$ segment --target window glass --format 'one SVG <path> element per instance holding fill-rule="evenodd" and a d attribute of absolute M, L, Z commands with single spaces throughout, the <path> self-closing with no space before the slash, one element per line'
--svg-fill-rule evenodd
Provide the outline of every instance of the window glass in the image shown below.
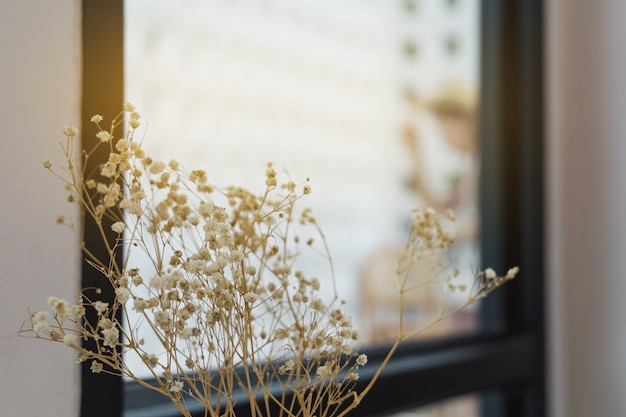
<path fill-rule="evenodd" d="M 361 342 L 383 341 L 397 334 L 398 301 L 393 272 L 405 240 L 411 208 L 421 206 L 456 210 L 457 242 L 445 258 L 432 259 L 420 266 L 418 277 L 433 276 L 440 264 L 457 265 L 461 272 L 460 281 L 471 282 L 473 269 L 478 264 L 476 188 L 478 166 L 475 137 L 478 82 L 478 0 L 436 1 L 402 0 L 286 1 L 187 0 L 173 3 L 165 0 L 125 0 L 125 96 L 142 115 L 146 151 L 157 160 L 175 159 L 188 169 L 206 169 L 210 182 L 219 185 L 241 185 L 262 192 L 266 165 L 269 161 L 299 184 L 309 177 L 313 193 L 301 204 L 312 207 L 324 231 L 332 258 L 338 293 L 347 301 L 355 326 L 361 330 Z M 440 287 L 425 287 L 410 300 L 405 316 L 409 326 L 420 326 L 439 309 Z M 473 330 L 477 324 L 471 308 L 423 334 L 430 337 Z M 325 258 L 314 255 L 302 255 L 299 268 L 318 278 L 330 292 L 333 287 L 323 280 L 331 274 Z M 140 374 L 144 371 L 138 358 L 128 357 L 128 364 Z M 458 304 L 464 295 L 458 290 L 448 302 Z M 147 265 L 139 265 L 148 277 Z"/>

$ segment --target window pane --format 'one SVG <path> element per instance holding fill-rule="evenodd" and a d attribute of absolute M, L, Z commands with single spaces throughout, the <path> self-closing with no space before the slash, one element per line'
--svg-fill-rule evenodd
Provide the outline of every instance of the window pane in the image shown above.
<path fill-rule="evenodd" d="M 126 98 L 137 107 L 147 128 L 144 147 L 154 159 L 176 159 L 188 169 L 205 168 L 210 182 L 223 186 L 237 184 L 262 192 L 266 163 L 271 161 L 298 183 L 310 177 L 313 192 L 303 204 L 312 207 L 325 233 L 333 262 L 338 292 L 347 302 L 364 342 L 381 341 L 397 335 L 398 301 L 393 272 L 405 241 L 411 208 L 426 205 L 439 209 L 453 208 L 457 215 L 457 243 L 445 258 L 429 259 L 414 272 L 421 278 L 434 276 L 442 264 L 460 267 L 459 282 L 471 283 L 473 269 L 478 263 L 476 197 L 477 164 L 475 130 L 478 83 L 478 0 L 436 1 L 403 0 L 283 1 L 188 0 L 180 2 L 145 0 L 126 0 L 125 59 Z M 413 297 L 404 315 L 408 325 L 417 328 L 438 312 L 441 286 L 427 286 Z M 431 337 L 472 330 L 476 325 L 474 311 L 469 309 L 423 334 Z M 303 255 L 299 266 L 308 276 L 329 277 L 330 269 L 323 257 Z M 458 286 L 447 306 L 460 302 L 464 297 Z M 137 358 L 128 357 L 129 365 L 143 372 Z"/>

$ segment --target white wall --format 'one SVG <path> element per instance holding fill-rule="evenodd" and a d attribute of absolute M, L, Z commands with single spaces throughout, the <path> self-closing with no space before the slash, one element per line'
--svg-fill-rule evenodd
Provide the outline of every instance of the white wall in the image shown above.
<path fill-rule="evenodd" d="M 626 45 L 626 2 L 619 0 L 554 0 L 548 3 L 548 56 L 549 157 L 548 162 L 549 242 L 550 310 L 552 391 L 552 417 L 625 416 L 626 412 L 626 238 Z"/>
<path fill-rule="evenodd" d="M 1 244 L 0 257 L 2 288 L 0 295 L 0 415 L 29 417 L 78 415 L 79 369 L 70 350 L 50 343 L 13 337 L 28 314 L 28 308 L 35 310 L 46 307 L 47 297 L 53 293 L 74 300 L 79 279 L 79 254 L 71 251 L 75 245 L 73 232 L 54 224 L 58 214 L 72 215 L 60 183 L 44 170 L 40 161 L 49 156 L 59 163 L 61 158 L 59 142 L 63 139 L 61 129 L 65 123 L 79 123 L 80 85 L 80 0 L 16 0 L 0 2 L 0 173 L 0 232 Z"/>

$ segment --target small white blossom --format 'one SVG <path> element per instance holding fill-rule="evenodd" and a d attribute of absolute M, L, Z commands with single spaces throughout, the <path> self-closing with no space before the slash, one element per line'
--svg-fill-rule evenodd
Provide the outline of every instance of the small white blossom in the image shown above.
<path fill-rule="evenodd" d="M 128 300 L 130 297 L 130 292 L 127 288 L 123 287 L 119 287 L 115 289 L 116 299 L 120 304 L 125 304 Z"/>
<path fill-rule="evenodd" d="M 91 122 L 96 123 L 96 124 L 101 122 L 103 120 L 103 116 L 97 114 L 93 116 L 92 116 L 90 120 Z"/>
<path fill-rule="evenodd" d="M 245 301 L 250 304 L 252 304 L 258 299 L 258 295 L 252 292 L 249 292 L 244 295 L 244 297 Z"/>
<path fill-rule="evenodd" d="M 486 268 L 484 272 L 486 278 L 488 279 L 492 279 L 496 277 L 496 272 L 491 268 Z"/>
<path fill-rule="evenodd" d="M 67 301 L 54 296 L 50 296 L 48 300 L 48 305 L 54 310 L 54 314 L 62 318 L 67 318 L 71 316 L 72 312 L 70 303 Z"/>
<path fill-rule="evenodd" d="M 111 225 L 111 227 L 112 231 L 116 233 L 120 234 L 124 231 L 125 227 L 125 223 L 123 222 L 116 222 Z"/>
<path fill-rule="evenodd" d="M 318 366 L 316 370 L 316 376 L 322 378 L 323 378 L 329 375 L 331 371 L 331 367 L 328 365 L 321 365 L 323 366 Z"/>
<path fill-rule="evenodd" d="M 362 366 L 364 366 L 366 363 L 367 365 L 367 355 L 365 354 L 360 354 L 357 359 L 356 361 L 357 365 Z"/>
<path fill-rule="evenodd" d="M 45 331 L 49 330 L 49 326 L 47 322 L 48 316 L 49 316 L 48 312 L 44 311 L 38 311 L 32 315 L 31 322 L 31 326 L 33 330 L 37 333 L 45 332 Z"/>
<path fill-rule="evenodd" d="M 94 303 L 94 307 L 100 316 L 102 314 L 108 309 L 109 304 L 101 301 L 97 301 Z"/>
<path fill-rule="evenodd" d="M 104 346 L 108 346 L 113 348 L 116 347 L 119 342 L 119 331 L 116 327 L 112 327 L 110 328 L 104 329 L 103 328 L 102 333 L 104 337 L 104 343 L 103 341 Z"/>
<path fill-rule="evenodd" d="M 68 125 L 64 127 L 63 131 L 65 135 L 69 137 L 73 137 L 77 135 L 78 131 L 78 129 L 71 125 Z"/>
<path fill-rule="evenodd" d="M 519 271 L 519 267 L 515 266 L 507 271 L 507 273 L 505 277 L 508 279 L 512 279 L 513 278 L 517 275 Z"/>
<path fill-rule="evenodd" d="M 90 369 L 91 369 L 92 373 L 100 373 L 103 369 L 103 365 L 95 360 L 93 361 L 92 361 Z"/>
<path fill-rule="evenodd" d="M 169 391 L 175 394 L 176 394 L 181 392 L 184 386 L 184 382 L 180 381 L 175 381 L 170 384 L 170 386 Z"/>
<path fill-rule="evenodd" d="M 115 146 L 118 151 L 122 152 L 126 150 L 129 146 L 129 142 L 127 139 L 121 138 L 123 139 L 118 140 Z"/>
<path fill-rule="evenodd" d="M 111 139 L 111 134 L 107 131 L 102 130 L 96 134 L 96 136 L 101 142 L 106 143 L 110 141 Z"/>
<path fill-rule="evenodd" d="M 151 368 L 155 368 L 158 364 L 158 357 L 154 354 L 144 354 L 142 358 L 144 362 L 145 363 Z"/>
<path fill-rule="evenodd" d="M 154 161 L 150 167 L 150 173 L 153 174 L 158 174 L 162 172 L 166 167 L 166 164 L 160 161 Z"/>
<path fill-rule="evenodd" d="M 76 340 L 76 335 L 72 334 L 66 334 L 63 338 L 63 342 L 65 345 L 70 346 L 74 344 Z"/>

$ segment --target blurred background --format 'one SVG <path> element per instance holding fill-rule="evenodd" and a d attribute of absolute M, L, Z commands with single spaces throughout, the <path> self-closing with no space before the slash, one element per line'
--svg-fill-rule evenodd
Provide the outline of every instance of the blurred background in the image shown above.
<path fill-rule="evenodd" d="M 365 265 L 383 259 L 402 240 L 407 208 L 427 201 L 457 208 L 468 214 L 468 242 L 475 233 L 472 198 L 464 200 L 461 195 L 472 195 L 472 175 L 479 163 L 471 153 L 478 94 L 475 32 L 478 25 L 473 1 L 366 1 L 355 11 L 355 1 L 327 10 L 323 2 L 210 2 L 208 18 L 214 31 L 183 19 L 178 10 L 169 10 L 166 21 L 177 22 L 178 28 L 168 30 L 159 11 L 165 2 L 150 2 L 155 15 L 135 11 L 137 35 L 126 47 L 143 44 L 141 57 L 151 64 L 139 78 L 130 66 L 126 67 L 128 99 L 145 115 L 150 142 L 167 131 L 168 148 L 202 155 L 188 164 L 205 166 L 213 153 L 228 163 L 211 171 L 216 183 L 257 180 L 267 159 L 288 170 L 292 178 L 311 177 L 314 180 L 310 204 L 318 208 L 324 229 L 338 230 L 330 245 L 335 258 L 348 260 L 338 270 L 345 279 L 341 286 L 356 302 L 351 304 L 372 308 L 383 300 L 360 301 L 362 288 L 355 283 Z M 626 289 L 623 227 L 626 194 L 621 179 L 626 174 L 625 55 L 621 54 L 626 4 L 609 0 L 550 0 L 545 2 L 546 209 L 549 416 L 626 415 L 626 338 L 622 330 L 626 307 L 622 295 Z M 81 119 L 82 3 L 77 0 L 0 2 L 0 118 L 2 125 L 0 255 L 5 287 L 1 297 L 0 367 L 6 372 L 0 391 L 0 415 L 78 415 L 80 374 L 73 355 L 61 346 L 47 346 L 13 337 L 29 308 L 38 309 L 51 293 L 71 299 L 80 281 L 80 256 L 75 252 L 77 235 L 60 232 L 54 222 L 59 213 L 68 213 L 58 182 L 39 169 L 43 157 L 60 158 L 61 126 Z M 254 162 L 250 157 L 232 153 L 246 137 L 276 139 L 275 149 Z M 384 234 L 368 237 L 341 224 L 365 220 Z M 342 253 L 343 243 L 352 235 L 364 246 L 356 253 Z M 227 66 L 213 67 L 210 59 L 190 46 L 199 45 Z M 469 243 L 466 257 L 454 256 L 461 264 L 481 250 Z M 189 83 L 173 71 L 185 61 Z M 323 195 L 343 202 L 339 207 L 325 204 Z M 325 157 L 321 172 L 315 171 L 321 148 Z M 428 164 L 442 167 L 441 172 L 421 171 Z M 130 93 L 144 83 L 146 96 Z M 167 92 L 169 84 L 175 80 L 181 91 Z M 192 134 L 202 138 L 183 142 L 181 136 Z M 159 102 L 164 99 L 177 104 L 166 109 Z M 472 329 L 471 317 L 458 328 Z M 181 1 L 180 6 L 198 6 L 197 2 Z M 266 144 L 252 148 L 260 156 Z M 365 171 L 371 182 L 358 182 Z M 185 19 L 200 19 L 195 13 L 187 13 Z M 355 166 L 357 158 L 369 165 Z M 168 118 L 169 128 L 158 124 Z M 304 84 L 306 94 L 296 92 Z"/>

